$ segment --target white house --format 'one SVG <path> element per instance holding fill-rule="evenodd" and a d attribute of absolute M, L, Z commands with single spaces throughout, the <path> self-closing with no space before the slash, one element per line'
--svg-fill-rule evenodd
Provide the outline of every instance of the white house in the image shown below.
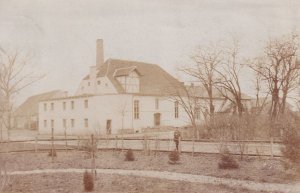
<path fill-rule="evenodd" d="M 109 59 L 104 62 L 103 45 L 103 40 L 97 40 L 96 59 L 96 66 L 90 67 L 90 72 L 82 80 L 76 92 L 75 96 L 63 97 L 41 101 L 39 104 L 39 130 L 40 134 L 50 134 L 53 127 L 55 134 L 63 134 L 65 130 L 70 134 L 78 135 L 81 134 L 100 133 L 104 134 L 117 133 L 121 131 L 132 131 L 137 132 L 144 128 L 165 127 L 163 126 L 179 127 L 191 124 L 189 119 L 182 107 L 168 95 L 168 90 L 183 87 L 185 86 L 160 67 L 158 65 L 139 62 L 114 59 Z"/>
<path fill-rule="evenodd" d="M 90 72 L 81 82 L 75 96 L 57 98 L 41 101 L 39 104 L 39 133 L 48 135 L 53 127 L 55 133 L 64 133 L 65 128 L 69 134 L 86 134 L 95 132 L 106 133 L 115 133 L 131 129 L 137 131 L 143 128 L 169 126 L 183 126 L 188 124 L 184 111 L 173 101 L 166 95 L 165 91 L 175 85 L 183 85 L 178 80 L 174 78 L 160 67 L 158 65 L 139 62 L 113 59 L 103 60 L 103 44 L 102 40 L 97 40 L 97 55 L 96 66 L 90 67 Z"/>

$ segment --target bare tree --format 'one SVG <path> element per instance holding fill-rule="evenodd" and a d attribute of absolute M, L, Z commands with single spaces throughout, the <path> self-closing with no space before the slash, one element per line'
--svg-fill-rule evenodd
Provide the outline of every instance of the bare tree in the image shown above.
<path fill-rule="evenodd" d="M 0 49 L 0 92 L 3 98 L 3 104 L 1 109 L 3 117 L 3 123 L 7 130 L 11 129 L 11 119 L 14 101 L 14 97 L 22 90 L 42 78 L 42 76 L 38 76 L 28 67 L 29 57 L 23 55 L 17 51 L 10 53 L 4 50 L 5 49 Z"/>
<path fill-rule="evenodd" d="M 279 38 L 274 38 L 269 40 L 266 45 L 265 49 L 265 53 L 264 57 L 263 64 L 259 65 L 255 64 L 250 67 L 261 76 L 263 80 L 267 83 L 269 91 L 272 97 L 270 110 L 271 120 L 276 119 L 279 113 L 279 112 L 284 113 L 286 106 L 286 100 L 290 92 L 295 89 L 298 85 L 296 80 L 299 80 L 299 67 L 296 62 L 296 55 L 298 48 L 298 35 L 293 34 L 288 36 L 283 36 Z"/>
<path fill-rule="evenodd" d="M 257 71 L 253 71 L 254 73 L 253 83 L 255 92 L 255 113 L 257 114 L 261 114 L 267 103 L 267 100 L 270 94 L 270 93 L 264 84 L 262 75 L 258 72 Z M 264 59 L 261 57 L 257 57 L 253 59 L 248 61 L 248 67 L 252 68 L 252 66 L 262 67 L 264 64 Z"/>
<path fill-rule="evenodd" d="M 212 45 L 207 46 L 199 47 L 196 54 L 192 57 L 194 64 L 190 65 L 191 66 L 184 67 L 180 70 L 182 71 L 186 74 L 196 79 L 196 81 L 199 81 L 205 89 L 207 93 L 209 101 L 209 113 L 211 117 L 214 114 L 215 110 L 213 96 L 213 90 L 215 86 L 216 82 L 216 70 L 217 66 L 221 63 L 222 59 L 222 51 L 220 50 L 220 46 L 210 44 Z"/>
<path fill-rule="evenodd" d="M 124 148 L 124 124 L 125 118 L 127 111 L 127 103 L 124 99 L 124 101 L 120 101 L 116 106 L 116 112 L 121 115 L 122 119 L 121 122 L 122 120 L 121 125 L 121 134 L 122 152 Z"/>
<path fill-rule="evenodd" d="M 170 101 L 174 102 L 175 112 L 175 117 L 177 116 L 179 117 L 180 108 L 184 110 L 185 114 L 188 118 L 190 125 L 191 123 L 192 129 L 193 150 L 192 152 L 194 155 L 194 147 L 195 137 L 199 138 L 198 131 L 198 121 L 200 118 L 200 114 L 204 112 L 202 112 L 203 107 L 199 98 L 197 94 L 197 87 L 192 85 L 193 86 L 186 86 L 182 83 L 183 84 L 170 84 L 170 88 L 166 91 L 165 92 L 168 97 Z"/>
<path fill-rule="evenodd" d="M 224 60 L 220 68 L 216 69 L 216 71 L 218 75 L 218 81 L 216 82 L 216 86 L 217 90 L 221 93 L 224 98 L 230 101 L 234 106 L 235 111 L 237 110 L 238 114 L 241 116 L 244 111 L 244 107 L 242 101 L 242 92 L 240 84 L 240 73 L 243 66 L 241 62 L 240 63 L 239 52 L 239 44 L 238 42 L 235 38 L 233 41 L 233 45 L 229 47 L 224 49 Z"/>

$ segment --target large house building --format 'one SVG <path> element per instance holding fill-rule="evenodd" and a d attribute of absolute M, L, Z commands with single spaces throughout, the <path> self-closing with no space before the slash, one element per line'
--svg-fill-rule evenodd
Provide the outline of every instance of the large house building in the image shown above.
<path fill-rule="evenodd" d="M 89 74 L 83 78 L 74 96 L 56 98 L 44 100 L 39 103 L 39 130 L 40 134 L 50 134 L 52 127 L 55 134 L 62 134 L 66 131 L 69 135 L 75 135 L 96 133 L 101 134 L 112 134 L 122 132 L 139 132 L 142 128 L 168 127 L 180 127 L 190 125 L 188 116 L 176 100 L 170 96 L 170 90 L 183 88 L 184 84 L 180 82 L 160 67 L 158 65 L 126 60 L 110 59 L 104 61 L 103 44 L 103 40 L 97 40 L 96 47 L 96 65 L 91 67 Z M 219 105 L 223 105 L 222 99 L 219 99 Z"/>

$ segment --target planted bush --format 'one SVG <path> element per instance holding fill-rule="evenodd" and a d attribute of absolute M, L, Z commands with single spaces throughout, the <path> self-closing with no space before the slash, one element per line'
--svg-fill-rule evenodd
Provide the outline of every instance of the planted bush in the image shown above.
<path fill-rule="evenodd" d="M 125 161 L 134 161 L 135 159 L 133 151 L 130 149 L 126 151 L 128 152 L 125 153 Z"/>
<path fill-rule="evenodd" d="M 178 151 L 175 150 L 169 153 L 169 163 L 171 164 L 175 164 L 180 160 L 180 156 Z"/>
<path fill-rule="evenodd" d="M 83 177 L 84 190 L 87 192 L 90 192 L 94 190 L 94 181 L 93 174 L 89 172 L 86 170 Z"/>
<path fill-rule="evenodd" d="M 287 132 L 285 132 L 285 134 L 283 137 L 283 143 L 284 145 L 282 149 L 281 149 L 283 156 L 291 162 L 294 163 L 300 163 L 300 136 L 296 130 L 294 129 Z"/>
<path fill-rule="evenodd" d="M 229 150 L 225 150 L 221 155 L 221 156 L 220 160 L 218 164 L 219 169 L 235 169 L 239 168 L 239 166 L 237 162 L 234 158 L 230 153 Z"/>

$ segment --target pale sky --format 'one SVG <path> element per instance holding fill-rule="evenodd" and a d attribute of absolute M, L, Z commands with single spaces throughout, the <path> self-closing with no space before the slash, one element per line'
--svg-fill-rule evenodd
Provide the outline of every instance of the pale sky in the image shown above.
<path fill-rule="evenodd" d="M 20 93 L 19 101 L 23 101 L 27 96 L 56 89 L 67 90 L 72 95 L 82 79 L 88 72 L 91 65 L 95 65 L 95 47 L 96 39 L 104 39 L 104 59 L 113 58 L 133 60 L 158 64 L 176 77 L 179 77 L 175 68 L 191 62 L 189 58 L 197 46 L 209 42 L 224 39 L 234 33 L 240 40 L 243 54 L 250 56 L 261 48 L 264 42 L 270 36 L 287 33 L 293 30 L 299 30 L 300 20 L 300 2 L 296 0 L 285 1 L 281 0 L 254 0 L 250 1 L 234 0 L 197 0 L 150 0 L 69 0 L 0 0 L 0 46 L 5 49 L 18 49 L 31 54 L 33 58 L 30 65 L 38 72 L 46 74 L 45 78 Z M 249 83 L 244 82 L 244 92 L 251 93 Z"/>

